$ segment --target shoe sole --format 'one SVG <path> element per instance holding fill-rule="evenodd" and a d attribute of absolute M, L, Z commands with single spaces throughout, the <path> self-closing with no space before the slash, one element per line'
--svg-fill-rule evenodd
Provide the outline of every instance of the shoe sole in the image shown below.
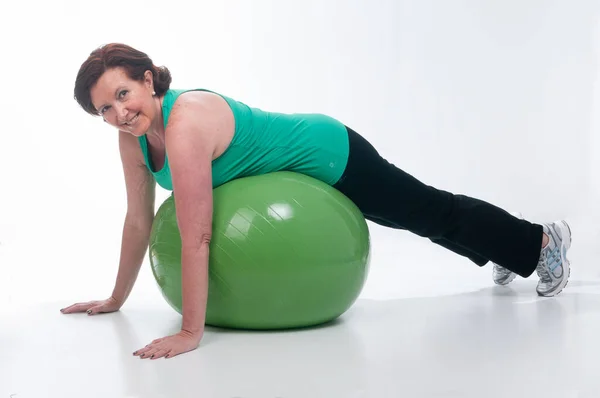
<path fill-rule="evenodd" d="M 567 286 L 570 275 L 570 262 L 566 256 L 566 251 L 570 249 L 572 241 L 571 229 L 568 223 L 563 220 L 558 223 L 561 233 L 561 237 L 569 236 L 568 241 L 567 242 L 564 238 L 561 243 L 561 259 L 563 266 L 564 278 L 554 290 L 548 293 L 544 294 L 539 293 L 537 294 L 543 297 L 552 297 L 558 295 Z"/>
<path fill-rule="evenodd" d="M 510 276 L 501 283 L 495 280 L 494 279 L 494 283 L 500 286 L 505 286 L 512 282 L 515 278 L 516 279 L 517 274 L 513 272 L 511 272 L 511 276 Z"/>

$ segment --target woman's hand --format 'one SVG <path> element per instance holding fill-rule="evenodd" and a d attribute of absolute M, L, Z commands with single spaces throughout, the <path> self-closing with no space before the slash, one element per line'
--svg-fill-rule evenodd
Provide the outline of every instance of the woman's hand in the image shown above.
<path fill-rule="evenodd" d="M 139 356 L 141 358 L 157 359 L 162 357 L 169 358 L 196 349 L 199 345 L 203 332 L 193 333 L 183 330 L 176 334 L 162 338 L 153 341 L 145 347 L 134 352 L 133 355 Z"/>
<path fill-rule="evenodd" d="M 105 300 L 84 302 L 82 303 L 77 303 L 65 308 L 59 310 L 64 314 L 76 313 L 83 312 L 87 312 L 89 316 L 99 313 L 107 313 L 111 312 L 118 311 L 123 304 L 119 302 L 112 296 Z"/>

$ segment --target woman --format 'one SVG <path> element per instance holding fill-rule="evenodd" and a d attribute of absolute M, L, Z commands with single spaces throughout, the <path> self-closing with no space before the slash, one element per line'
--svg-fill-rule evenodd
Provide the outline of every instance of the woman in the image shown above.
<path fill-rule="evenodd" d="M 94 51 L 81 66 L 75 85 L 75 98 L 84 110 L 118 129 L 120 150 L 126 184 L 127 204 L 120 264 L 115 287 L 109 299 L 75 304 L 60 311 L 64 313 L 86 312 L 90 315 L 118 310 L 125 302 L 134 284 L 147 247 L 154 214 L 155 182 L 174 193 L 178 224 L 182 240 L 182 281 L 183 321 L 180 333 L 155 340 L 133 354 L 144 358 L 170 357 L 197 348 L 203 335 L 208 285 L 208 259 L 212 220 L 212 189 L 235 178 L 283 170 L 303 173 L 328 183 L 349 197 L 369 220 L 388 227 L 408 230 L 469 259 L 480 267 L 491 261 L 495 264 L 495 283 L 505 284 L 517 275 L 527 278 L 536 270 L 540 278 L 536 292 L 543 296 L 555 296 L 566 286 L 570 269 L 566 254 L 571 242 L 570 228 L 564 221 L 539 225 L 518 218 L 484 201 L 443 191 L 424 184 L 387 161 L 360 135 L 335 119 L 319 114 L 286 114 L 266 112 L 207 90 L 173 90 L 169 88 L 171 79 L 168 69 L 155 66 L 146 54 L 123 44 L 109 44 Z"/>

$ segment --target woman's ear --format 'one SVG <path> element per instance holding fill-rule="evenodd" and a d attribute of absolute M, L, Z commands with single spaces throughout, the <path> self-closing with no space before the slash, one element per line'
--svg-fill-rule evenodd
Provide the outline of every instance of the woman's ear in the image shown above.
<path fill-rule="evenodd" d="M 154 93 L 153 83 L 154 84 L 153 78 L 153 74 L 150 70 L 146 70 L 144 74 L 144 83 L 149 90 L 150 92 Z"/>

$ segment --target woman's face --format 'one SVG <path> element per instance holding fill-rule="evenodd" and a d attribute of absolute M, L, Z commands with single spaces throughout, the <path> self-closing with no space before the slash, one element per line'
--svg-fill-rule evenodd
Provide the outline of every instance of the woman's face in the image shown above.
<path fill-rule="evenodd" d="M 93 105 L 106 122 L 121 131 L 127 132 L 135 136 L 142 136 L 150 129 L 157 114 L 157 108 L 153 92 L 153 86 L 152 73 L 147 70 L 144 76 L 144 81 L 137 81 L 130 79 L 124 69 L 118 67 L 106 70 L 93 87 L 90 92 Z"/>

